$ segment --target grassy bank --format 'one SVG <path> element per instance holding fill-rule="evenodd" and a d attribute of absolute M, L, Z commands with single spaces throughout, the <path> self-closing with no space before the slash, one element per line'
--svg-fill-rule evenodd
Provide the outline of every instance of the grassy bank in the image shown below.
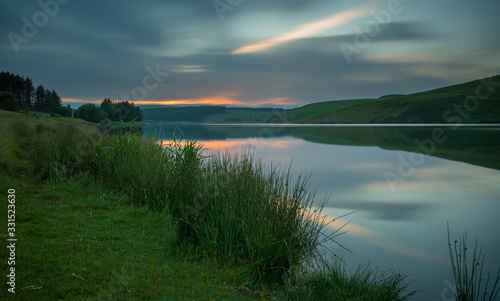
<path fill-rule="evenodd" d="M 404 277 L 396 274 L 379 274 L 368 268 L 349 272 L 339 264 L 327 264 L 315 269 L 304 270 L 305 263 L 320 258 L 317 252 L 324 225 L 320 208 L 312 208 L 313 195 L 307 192 L 307 178 L 292 181 L 288 171 L 262 165 L 248 154 L 202 157 L 199 146 L 193 142 L 171 144 L 164 148 L 153 140 L 130 134 L 111 136 L 103 135 L 94 127 L 62 119 L 38 119 L 1 111 L 0 186 L 3 196 L 10 189 L 16 189 L 16 297 L 27 300 L 88 299 L 181 299 L 211 300 L 227 299 L 344 300 L 405 300 L 407 295 Z M 12 297 L 4 280 L 0 288 L 1 299 Z M 6 242 L 7 232 L 2 223 L 1 240 Z M 2 247 L 0 256 L 9 258 L 7 247 Z M 7 203 L 2 201 L 0 210 L 7 213 Z M 3 260 L 1 271 L 7 271 L 10 266 Z"/>

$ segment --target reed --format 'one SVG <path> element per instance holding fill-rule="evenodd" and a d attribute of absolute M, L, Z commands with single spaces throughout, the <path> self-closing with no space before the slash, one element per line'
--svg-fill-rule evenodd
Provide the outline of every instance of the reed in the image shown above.
<path fill-rule="evenodd" d="M 469 257 L 467 242 L 467 232 L 457 240 L 451 243 L 449 225 L 447 227 L 449 251 L 455 286 L 455 297 L 457 301 L 473 301 L 478 300 L 487 301 L 495 301 L 500 291 L 500 266 L 498 269 L 495 277 L 491 279 L 491 273 L 488 272 L 486 280 L 483 276 L 483 272 L 485 257 L 482 251 L 482 246 L 479 249 L 477 239 L 473 250 L 472 257 Z"/>
<path fill-rule="evenodd" d="M 312 208 L 313 194 L 307 192 L 307 177 L 299 177 L 293 182 L 288 169 L 280 169 L 275 166 L 266 166 L 255 160 L 249 152 L 238 154 L 227 153 L 215 155 L 209 158 L 202 167 L 202 189 L 196 202 L 189 210 L 190 215 L 182 217 L 194 228 L 195 240 L 205 253 L 223 262 L 229 262 L 246 265 L 251 269 L 254 278 L 266 283 L 282 283 L 290 272 L 308 258 L 315 255 L 324 223 L 321 214 L 321 208 Z"/>

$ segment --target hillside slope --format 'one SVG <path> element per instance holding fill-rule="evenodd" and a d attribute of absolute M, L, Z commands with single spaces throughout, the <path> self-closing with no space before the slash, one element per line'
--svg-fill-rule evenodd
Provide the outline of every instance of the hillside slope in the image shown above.
<path fill-rule="evenodd" d="M 490 78 L 478 80 L 428 91 L 386 99 L 380 99 L 376 101 L 354 105 L 338 110 L 331 110 L 321 115 L 303 121 L 310 123 L 426 123 L 500 123 L 500 76 L 495 76 Z"/>
<path fill-rule="evenodd" d="M 271 119 L 268 120 L 268 123 L 303 123 L 308 120 L 322 115 L 328 112 L 330 113 L 336 111 L 359 104 L 363 104 L 373 102 L 379 99 L 353 99 L 351 100 L 346 100 L 328 101 L 309 104 L 304 106 L 293 109 L 283 114 L 278 115 L 274 115 Z"/>

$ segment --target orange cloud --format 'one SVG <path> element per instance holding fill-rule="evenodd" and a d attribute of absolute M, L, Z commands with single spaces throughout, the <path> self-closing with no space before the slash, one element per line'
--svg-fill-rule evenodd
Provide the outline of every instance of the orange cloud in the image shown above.
<path fill-rule="evenodd" d="M 241 47 L 231 52 L 231 54 L 238 54 L 256 52 L 268 49 L 300 39 L 304 39 L 332 28 L 337 27 L 359 18 L 367 15 L 373 11 L 373 7 L 370 8 L 365 5 L 363 6 L 332 15 L 326 18 L 307 23 L 297 27 L 291 31 L 270 39 L 262 41 Z"/>

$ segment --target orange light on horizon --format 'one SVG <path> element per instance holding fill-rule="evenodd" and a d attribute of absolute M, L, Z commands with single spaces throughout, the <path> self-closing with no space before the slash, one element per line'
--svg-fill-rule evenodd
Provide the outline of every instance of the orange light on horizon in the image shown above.
<path fill-rule="evenodd" d="M 330 29 L 343 25 L 351 21 L 367 15 L 373 11 L 373 7 L 368 7 L 365 5 L 339 13 L 334 14 L 326 18 L 307 23 L 299 26 L 290 31 L 275 37 L 266 40 L 243 46 L 231 52 L 231 54 L 238 54 L 256 52 L 261 51 L 297 40 L 307 38 Z"/>
<path fill-rule="evenodd" d="M 234 99 L 229 93 L 225 93 L 229 96 L 212 96 L 204 98 L 188 99 L 153 100 L 127 100 L 137 105 L 223 105 L 238 106 L 253 107 L 265 105 L 285 106 L 288 105 L 297 105 L 301 104 L 300 102 L 286 97 L 279 97 L 250 101 L 245 101 Z M 62 102 L 69 103 L 89 103 L 100 104 L 103 100 L 88 100 L 69 98 L 62 98 Z"/>

